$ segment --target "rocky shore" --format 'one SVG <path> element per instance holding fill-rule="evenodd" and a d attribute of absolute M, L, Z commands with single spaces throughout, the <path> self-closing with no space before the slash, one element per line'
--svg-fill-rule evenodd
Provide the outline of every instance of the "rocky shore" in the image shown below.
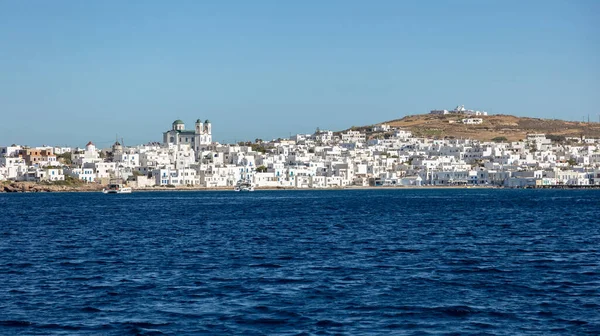
<path fill-rule="evenodd" d="M 104 187 L 104 185 L 94 183 L 88 184 L 64 185 L 55 185 L 31 182 L 12 182 L 8 183 L 0 184 L 0 193 L 5 192 L 100 192 Z M 364 189 L 423 189 L 432 188 L 437 189 L 444 188 L 448 189 L 459 188 L 487 188 L 483 186 L 478 187 L 476 186 L 382 186 L 376 187 L 354 186 L 319 189 L 305 188 L 283 187 L 257 187 L 256 190 L 341 190 Z M 170 187 L 157 187 L 138 188 L 134 188 L 134 191 L 144 192 L 159 191 L 232 191 L 232 187 L 190 187 L 186 186 Z"/>
<path fill-rule="evenodd" d="M 99 192 L 106 186 L 94 183 L 88 184 L 66 185 L 53 185 L 30 182 L 13 182 L 9 183 L 0 184 L 0 193 L 7 192 Z M 348 186 L 344 187 L 326 188 L 321 189 L 284 187 L 257 187 L 256 190 L 335 190 L 384 189 L 501 189 L 505 187 L 493 186 L 379 186 L 375 187 L 371 186 Z M 232 187 L 189 187 L 185 186 L 171 187 L 163 187 L 134 188 L 134 191 L 142 192 L 163 191 L 232 191 Z M 591 185 L 589 186 L 532 186 L 525 189 L 600 189 L 599 185 Z"/>
<path fill-rule="evenodd" d="M 14 182 L 6 184 L 0 184 L 0 192 L 85 192 L 98 191 L 102 190 L 103 186 L 98 184 L 67 185 L 54 185 L 42 184 L 31 182 Z"/>

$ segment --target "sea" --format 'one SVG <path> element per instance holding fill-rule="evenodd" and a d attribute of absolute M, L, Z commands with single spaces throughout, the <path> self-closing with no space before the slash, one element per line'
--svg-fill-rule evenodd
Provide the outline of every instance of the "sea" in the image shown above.
<path fill-rule="evenodd" d="M 26 193 L 0 194 L 0 335 L 600 335 L 600 190 L 522 190 L 470 188 L 464 189 L 289 190 L 240 193 L 231 191 L 171 191 L 108 195 L 100 193 Z"/>

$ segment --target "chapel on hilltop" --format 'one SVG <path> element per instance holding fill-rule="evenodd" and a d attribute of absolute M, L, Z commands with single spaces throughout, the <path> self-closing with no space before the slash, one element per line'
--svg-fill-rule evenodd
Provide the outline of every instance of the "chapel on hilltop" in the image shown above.
<path fill-rule="evenodd" d="M 166 144 L 189 144 L 197 153 L 202 145 L 208 145 L 212 143 L 211 124 L 209 120 L 205 120 L 204 123 L 199 119 L 196 121 L 194 130 L 186 130 L 184 122 L 178 119 L 172 123 L 172 129 L 163 133 L 163 142 Z"/>

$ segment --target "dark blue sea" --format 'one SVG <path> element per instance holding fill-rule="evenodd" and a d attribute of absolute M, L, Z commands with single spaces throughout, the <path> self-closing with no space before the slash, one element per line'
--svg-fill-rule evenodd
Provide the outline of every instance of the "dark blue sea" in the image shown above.
<path fill-rule="evenodd" d="M 95 193 L 0 194 L 0 335 L 449 335 L 600 335 L 600 190 L 578 190 L 412 189 L 408 190 L 263 191 L 248 193 L 222 192 L 138 192 L 128 195 L 107 195 Z"/>

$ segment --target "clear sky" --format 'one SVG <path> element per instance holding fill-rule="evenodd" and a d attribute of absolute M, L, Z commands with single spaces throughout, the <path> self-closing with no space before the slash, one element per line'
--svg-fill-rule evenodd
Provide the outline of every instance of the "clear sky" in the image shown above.
<path fill-rule="evenodd" d="M 463 104 L 468 108 L 513 115 L 580 120 L 589 114 L 597 122 L 600 109 L 600 1 L 519 0 L 375 1 L 332 0 L 272 1 L 263 0 L 87 1 L 0 0 L 0 144 L 57 145 L 83 146 L 90 140 L 107 147 L 117 134 L 129 145 L 159 141 L 174 119 L 182 119 L 190 129 L 197 118 L 212 120 L 214 141 L 267 139 L 312 132 L 317 128 L 336 130 L 376 123 Z"/>

